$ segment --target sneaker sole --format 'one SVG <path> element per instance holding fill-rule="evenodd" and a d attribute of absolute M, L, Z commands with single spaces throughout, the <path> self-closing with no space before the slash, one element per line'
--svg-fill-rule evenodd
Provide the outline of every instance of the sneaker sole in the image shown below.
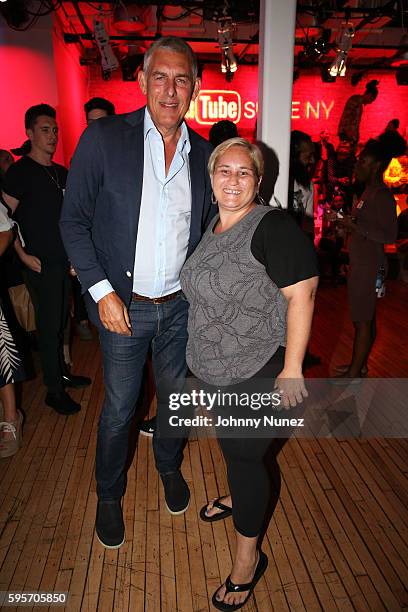
<path fill-rule="evenodd" d="M 186 507 L 183 509 L 179 511 L 172 511 L 169 507 L 165 501 L 165 504 L 166 508 L 169 513 L 174 516 L 179 515 L 180 515 L 186 512 L 189 507 L 190 503 L 190 499 Z"/>
<path fill-rule="evenodd" d="M 153 433 L 142 431 L 144 430 L 139 430 L 140 435 L 142 435 L 146 437 L 152 438 L 153 437 Z"/>
<path fill-rule="evenodd" d="M 97 533 L 96 532 L 96 536 L 98 540 L 102 546 L 108 549 L 117 549 L 121 547 L 125 542 L 125 536 L 123 539 L 121 543 L 117 545 L 108 545 L 102 541 L 99 537 Z"/>

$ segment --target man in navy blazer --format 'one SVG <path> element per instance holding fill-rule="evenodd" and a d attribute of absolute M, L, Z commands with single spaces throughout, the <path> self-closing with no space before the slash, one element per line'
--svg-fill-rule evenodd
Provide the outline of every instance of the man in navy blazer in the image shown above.
<path fill-rule="evenodd" d="M 186 126 L 184 117 L 200 86 L 196 59 L 190 47 L 182 39 L 167 37 L 155 42 L 145 54 L 143 69 L 139 74 L 139 84 L 147 99 L 147 106 L 132 113 L 98 119 L 84 132 L 74 156 L 69 174 L 60 227 L 65 247 L 81 283 L 91 319 L 99 328 L 104 368 L 105 398 L 99 422 L 96 458 L 96 472 L 98 503 L 96 522 L 97 537 L 107 548 L 117 548 L 124 543 L 124 528 L 121 505 L 125 487 L 129 431 L 147 354 L 151 347 L 159 418 L 168 408 L 168 382 L 172 383 L 172 392 L 180 392 L 187 371 L 185 356 L 188 305 L 180 289 L 179 274 L 184 261 L 194 250 L 215 210 L 211 205 L 211 189 L 206 165 L 212 148 L 205 140 Z M 156 465 L 163 483 L 167 508 L 173 514 L 184 513 L 189 504 L 190 492 L 181 472 L 183 439 L 154 436 L 153 443 Z"/>

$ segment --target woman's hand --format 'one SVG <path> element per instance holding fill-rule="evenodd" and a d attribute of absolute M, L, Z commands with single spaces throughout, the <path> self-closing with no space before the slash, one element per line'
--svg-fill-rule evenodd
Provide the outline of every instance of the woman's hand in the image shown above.
<path fill-rule="evenodd" d="M 302 403 L 304 398 L 309 397 L 304 382 L 304 378 L 302 374 L 288 372 L 284 370 L 277 376 L 275 383 L 275 387 L 279 392 L 281 396 L 281 404 L 286 409 L 288 409 Z"/>

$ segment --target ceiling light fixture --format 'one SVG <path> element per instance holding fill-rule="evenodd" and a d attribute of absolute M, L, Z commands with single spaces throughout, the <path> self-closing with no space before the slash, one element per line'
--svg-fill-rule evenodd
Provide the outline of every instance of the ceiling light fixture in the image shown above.
<path fill-rule="evenodd" d="M 109 36 L 106 31 L 105 24 L 101 19 L 94 17 L 93 22 L 95 41 L 100 53 L 101 57 L 102 76 L 106 80 L 110 79 L 110 74 L 119 67 L 119 62 L 113 51 L 109 41 Z"/>
<path fill-rule="evenodd" d="M 234 27 L 231 18 L 225 18 L 219 23 L 218 34 L 218 41 L 221 51 L 221 70 L 226 76 L 227 81 L 231 81 L 233 79 L 233 75 L 237 70 L 237 62 L 233 52 L 232 32 Z"/>
<path fill-rule="evenodd" d="M 338 41 L 337 54 L 335 59 L 329 69 L 330 76 L 335 77 L 344 77 L 346 73 L 346 62 L 348 54 L 352 46 L 352 39 L 355 34 L 355 30 L 353 24 L 346 24 L 346 25 L 341 32 Z"/>

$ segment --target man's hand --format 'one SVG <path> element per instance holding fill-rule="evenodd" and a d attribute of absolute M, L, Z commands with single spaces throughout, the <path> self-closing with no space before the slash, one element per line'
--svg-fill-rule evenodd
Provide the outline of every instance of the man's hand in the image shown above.
<path fill-rule="evenodd" d="M 105 328 L 108 330 L 122 335 L 131 336 L 131 325 L 127 309 L 120 298 L 115 292 L 111 292 L 98 301 L 98 310 L 100 319 Z"/>
<path fill-rule="evenodd" d="M 275 388 L 280 392 L 282 404 L 286 410 L 287 409 L 303 402 L 304 398 L 308 397 L 308 393 L 305 386 L 303 375 L 299 374 L 291 376 L 283 370 L 276 379 L 275 384 Z"/>
<path fill-rule="evenodd" d="M 21 260 L 24 264 L 26 266 L 32 271 L 37 273 L 41 273 L 42 268 L 41 265 L 41 260 L 38 258 L 32 255 L 25 254 L 21 259 Z"/>

